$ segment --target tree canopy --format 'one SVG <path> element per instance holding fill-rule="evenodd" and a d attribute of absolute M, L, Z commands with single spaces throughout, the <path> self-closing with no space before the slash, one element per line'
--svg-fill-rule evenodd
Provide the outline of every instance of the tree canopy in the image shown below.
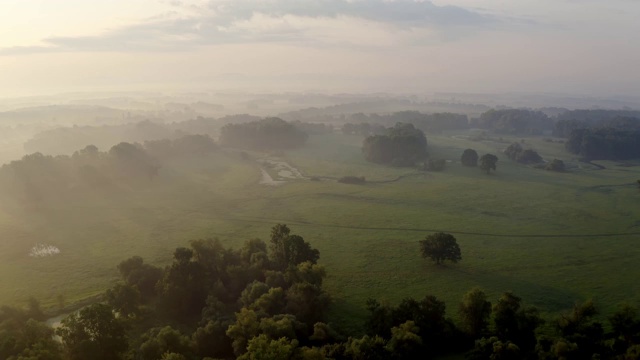
<path fill-rule="evenodd" d="M 553 126 L 553 121 L 547 115 L 542 112 L 523 109 L 492 109 L 481 114 L 480 118 L 475 120 L 475 125 L 481 128 L 493 130 L 498 133 L 511 134 L 540 134 L 546 130 L 551 130 Z"/>
<path fill-rule="evenodd" d="M 386 135 L 375 135 L 367 137 L 363 142 L 362 151 L 367 161 L 383 164 L 390 164 L 400 166 L 413 166 L 415 162 L 426 157 L 427 153 L 427 140 L 422 130 L 416 129 L 412 124 L 398 123 L 395 126 L 388 129 Z"/>
<path fill-rule="evenodd" d="M 485 154 L 479 158 L 479 165 L 480 169 L 484 171 L 488 174 L 490 173 L 490 170 L 496 170 L 498 160 L 497 156 L 496 156 L 492 154 Z"/>
<path fill-rule="evenodd" d="M 525 149 L 518 143 L 513 143 L 503 151 L 510 159 L 524 164 L 532 164 L 539 163 L 543 161 L 542 157 L 535 151 L 531 149 Z"/>
<path fill-rule="evenodd" d="M 478 154 L 475 150 L 471 149 L 465 149 L 461 157 L 461 163 L 466 166 L 474 167 L 477 166 L 478 162 Z"/>
<path fill-rule="evenodd" d="M 439 232 L 434 234 L 428 235 L 425 239 L 420 241 L 420 247 L 421 253 L 424 258 L 429 258 L 439 264 L 446 260 L 451 261 L 455 263 L 462 259 L 461 256 L 461 252 L 457 241 L 453 235 L 446 233 Z"/>
<path fill-rule="evenodd" d="M 222 127 L 220 134 L 220 141 L 223 145 L 254 150 L 283 150 L 302 147 L 309 136 L 294 125 L 276 117 L 271 117 L 261 120 L 242 123 L 237 124 L 229 123 Z"/>

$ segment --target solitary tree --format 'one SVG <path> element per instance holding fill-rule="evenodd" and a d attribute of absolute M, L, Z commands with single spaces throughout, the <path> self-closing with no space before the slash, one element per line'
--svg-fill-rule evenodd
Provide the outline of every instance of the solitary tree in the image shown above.
<path fill-rule="evenodd" d="M 478 155 L 476 151 L 470 148 L 465 150 L 464 151 L 461 157 L 461 163 L 466 166 L 470 166 L 473 167 L 477 166 L 478 162 Z"/>
<path fill-rule="evenodd" d="M 425 239 L 420 241 L 420 245 L 422 256 L 434 260 L 437 264 L 441 264 L 445 260 L 449 260 L 455 263 L 461 259 L 461 252 L 456 240 L 455 237 L 450 234 L 439 232 L 425 237 Z"/>
<path fill-rule="evenodd" d="M 497 156 L 496 156 L 492 154 L 486 154 L 479 158 L 480 165 L 480 169 L 484 171 L 488 174 L 490 173 L 490 170 L 496 170 L 496 164 L 498 160 Z"/>

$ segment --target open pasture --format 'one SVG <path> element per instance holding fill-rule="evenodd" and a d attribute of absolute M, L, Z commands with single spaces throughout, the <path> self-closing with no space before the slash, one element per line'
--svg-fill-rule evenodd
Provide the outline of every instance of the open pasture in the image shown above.
<path fill-rule="evenodd" d="M 106 194 L 81 194 L 64 202 L 29 208 L 3 203 L 0 210 L 0 303 L 22 303 L 31 295 L 42 300 L 45 306 L 56 307 L 62 298 L 67 304 L 98 294 L 117 281 L 117 263 L 137 254 L 152 264 L 168 264 L 173 250 L 197 238 L 218 237 L 226 244 L 238 246 L 246 240 L 257 237 L 267 240 L 272 225 L 283 222 L 321 251 L 321 262 L 328 270 L 327 286 L 335 301 L 334 322 L 351 327 L 364 313 L 365 299 L 372 297 L 393 302 L 409 296 L 419 298 L 430 293 L 446 301 L 452 317 L 463 294 L 474 286 L 481 286 L 494 300 L 503 291 L 511 290 L 546 313 L 556 313 L 570 307 L 574 301 L 592 298 L 606 314 L 622 301 L 636 303 L 640 300 L 639 269 L 640 193 L 635 182 L 640 176 L 640 167 L 619 166 L 616 162 L 599 162 L 606 170 L 579 162 L 563 150 L 564 145 L 539 138 L 525 138 L 525 144 L 536 149 L 545 160 L 562 159 L 573 169 L 566 173 L 554 173 L 514 163 L 498 152 L 516 138 L 473 141 L 465 134 L 427 135 L 432 156 L 450 160 L 444 172 L 423 172 L 408 168 L 395 168 L 366 163 L 360 152 L 361 137 L 335 134 L 312 136 L 305 148 L 284 154 L 284 159 L 304 175 L 318 180 L 292 180 L 280 186 L 259 185 L 262 174 L 257 160 L 247 160 L 230 151 L 203 158 L 164 164 L 159 176 L 147 186 Z M 438 230 L 456 235 L 462 251 L 461 263 L 439 267 L 420 257 L 417 241 Z M 469 146 L 482 154 L 490 151 L 499 157 L 497 172 L 488 175 L 459 164 L 460 153 Z M 38 244 L 55 245 L 61 252 L 47 257 L 30 257 L 29 250 Z M 363 176 L 369 181 L 364 185 L 346 185 L 332 180 L 346 175 Z"/>

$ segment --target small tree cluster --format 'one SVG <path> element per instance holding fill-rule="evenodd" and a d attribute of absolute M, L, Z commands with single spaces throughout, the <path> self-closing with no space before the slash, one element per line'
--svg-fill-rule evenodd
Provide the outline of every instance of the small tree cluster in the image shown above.
<path fill-rule="evenodd" d="M 504 151 L 505 155 L 511 159 L 520 163 L 527 164 L 533 164 L 542 162 L 542 157 L 535 151 L 531 149 L 525 149 L 518 143 L 514 143 L 508 147 Z"/>

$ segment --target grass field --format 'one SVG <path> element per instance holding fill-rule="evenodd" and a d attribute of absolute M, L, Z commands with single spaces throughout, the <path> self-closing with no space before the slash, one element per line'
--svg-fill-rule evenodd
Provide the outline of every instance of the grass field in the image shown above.
<path fill-rule="evenodd" d="M 553 173 L 513 163 L 498 152 L 514 139 L 471 141 L 463 134 L 428 135 L 430 154 L 452 161 L 443 173 L 428 173 L 365 163 L 360 152 L 360 137 L 336 135 L 311 136 L 307 147 L 283 156 L 306 176 L 339 177 L 354 174 L 375 182 L 364 185 L 348 185 L 329 180 L 316 181 L 296 180 L 281 186 L 258 185 L 262 173 L 255 162 L 244 161 L 232 153 L 220 153 L 207 158 L 166 164 L 152 184 L 136 190 L 122 190 L 117 196 L 94 194 L 89 201 L 82 195 L 58 205 L 27 209 L 7 205 L 0 208 L 0 303 L 19 303 L 34 295 L 47 306 L 55 306 L 61 294 L 69 303 L 100 293 L 117 280 L 116 264 L 129 256 L 140 255 L 153 264 L 167 264 L 176 246 L 186 246 L 189 240 L 214 236 L 234 247 L 251 238 L 267 239 L 271 226 L 283 222 L 318 248 L 329 275 L 326 284 L 334 299 L 332 322 L 354 329 L 365 312 L 363 303 L 370 297 L 395 302 L 409 296 L 420 298 L 430 293 L 447 302 L 449 316 L 453 316 L 463 293 L 478 285 L 494 299 L 509 289 L 550 316 L 571 306 L 577 300 L 593 298 L 606 315 L 621 301 L 636 303 L 640 300 L 638 241 L 640 237 L 640 193 L 635 182 L 640 176 L 640 168 L 600 161 L 606 170 L 578 162 L 558 143 L 529 138 L 524 141 L 548 160 L 559 157 L 573 169 L 566 173 Z M 453 232 L 461 246 L 463 259 L 459 264 L 440 267 L 420 258 L 417 241 L 435 231 Z M 490 175 L 459 165 L 459 156 L 466 147 L 499 155 L 498 172 Z M 53 244 L 61 249 L 60 255 L 33 259 L 26 254 L 37 243 Z M 395 182 L 382 182 L 406 176 Z"/>

